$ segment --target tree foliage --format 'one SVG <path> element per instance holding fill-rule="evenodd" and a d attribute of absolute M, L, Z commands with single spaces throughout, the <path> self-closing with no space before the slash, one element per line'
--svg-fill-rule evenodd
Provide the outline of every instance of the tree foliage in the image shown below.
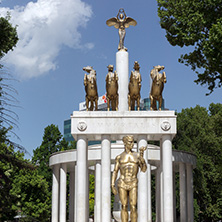
<path fill-rule="evenodd" d="M 191 66 L 192 70 L 196 71 L 198 79 L 194 81 L 203 85 L 207 85 L 211 94 L 215 88 L 222 86 L 222 9 L 222 0 L 185 0 L 181 1 L 169 0 L 157 0 L 158 4 L 158 13 L 160 20 L 161 27 L 166 30 L 166 37 L 170 44 L 174 46 L 178 45 L 179 47 L 188 46 L 194 46 L 194 51 L 187 54 L 182 55 L 178 62 L 184 63 L 188 66 Z"/>
<path fill-rule="evenodd" d="M 91 174 L 89 176 L 89 215 L 92 219 L 94 216 L 94 207 L 95 191 L 95 176 Z"/>
<path fill-rule="evenodd" d="M 32 163 L 37 166 L 38 172 L 38 174 L 42 176 L 46 181 L 48 185 L 48 194 L 50 198 L 48 213 L 48 215 L 50 215 L 51 209 L 51 199 L 52 179 L 52 171 L 50 167 L 49 166 L 49 159 L 52 154 L 59 151 L 62 151 L 70 149 L 74 149 L 76 144 L 77 143 L 73 142 L 69 144 L 63 137 L 57 126 L 56 127 L 53 123 L 44 129 L 43 141 L 42 141 L 41 145 L 34 150 L 33 153 Z"/>
<path fill-rule="evenodd" d="M 12 188 L 10 191 L 11 194 L 16 197 L 16 202 L 13 206 L 13 210 L 15 210 L 18 212 L 22 212 L 22 214 L 21 215 L 30 217 L 38 221 L 44 222 L 45 221 L 50 221 L 49 214 L 50 210 L 51 196 L 49 195 L 48 188 L 48 184 L 46 180 L 41 176 L 39 175 L 37 170 L 32 171 L 23 169 L 23 170 L 18 171 L 20 172 L 15 176 L 13 183 Z"/>
<path fill-rule="evenodd" d="M 68 142 L 63 138 L 61 133 L 58 128 L 59 127 L 52 124 L 48 126 L 44 129 L 44 131 L 43 140 L 40 146 L 33 151 L 33 156 L 32 160 L 33 164 L 37 165 L 39 173 L 46 179 L 49 184 L 49 188 L 51 189 L 52 181 L 51 183 L 52 177 L 52 172 L 49 166 L 49 159 L 51 155 L 52 154 L 56 152 L 68 149 Z"/>
<path fill-rule="evenodd" d="M 209 106 L 209 110 L 199 106 L 192 108 L 183 109 L 177 116 L 178 131 L 173 143 L 175 149 L 182 150 L 194 153 L 197 157 L 197 165 L 194 171 L 194 196 L 196 208 L 200 210 L 197 213 L 196 217 L 201 218 L 201 221 L 219 221 L 222 217 L 222 175 L 221 177 L 222 168 L 222 104 L 212 104 Z"/>
<path fill-rule="evenodd" d="M 0 60 L 7 52 L 8 54 L 8 51 L 12 50 L 15 46 L 18 40 L 18 37 L 16 27 L 13 27 L 10 22 L 10 16 L 9 14 L 5 17 L 7 18 L 1 17 L 0 18 Z"/>
<path fill-rule="evenodd" d="M 23 159 L 24 154 L 19 152 L 20 151 L 15 151 L 14 147 L 11 145 L 9 145 L 3 141 L 2 140 L 0 144 L 0 199 L 0 221 L 3 221 L 11 219 L 17 214 L 17 212 L 13 207 L 13 206 L 17 199 L 17 197 L 11 193 L 10 192 L 14 183 L 15 176 L 18 174 L 21 169 L 26 169 L 33 170 L 34 168 L 30 163 L 24 160 L 24 157 Z M 1 136 L 1 140 L 4 139 Z"/>
<path fill-rule="evenodd" d="M 2 131 L 0 135 L 7 135 L 3 132 L 7 131 L 7 132 L 11 130 L 12 126 L 16 126 L 18 115 L 12 110 L 17 102 L 16 97 L 14 96 L 17 92 L 14 88 L 10 83 L 9 81 L 11 80 L 9 73 L 8 75 L 4 69 L 3 71 L 3 67 L 0 63 L 0 128 L 1 126 L 0 131 Z M 0 18 L 0 59 L 7 53 L 15 47 L 18 40 L 17 31 L 16 32 L 16 27 L 13 27 L 9 21 L 10 19 L 9 13 L 6 17 L 7 18 L 1 17 Z M 4 136 L 4 141 L 7 138 L 7 142 L 11 142 L 8 138 L 9 137 Z"/>

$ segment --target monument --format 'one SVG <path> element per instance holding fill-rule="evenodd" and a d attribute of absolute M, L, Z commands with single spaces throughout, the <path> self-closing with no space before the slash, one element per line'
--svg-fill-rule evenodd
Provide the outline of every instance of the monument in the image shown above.
<path fill-rule="evenodd" d="M 139 110 L 135 111 L 129 111 L 128 99 L 129 73 L 129 55 L 127 50 L 124 45 L 125 29 L 132 25 L 136 25 L 136 20 L 126 16 L 125 10 L 120 9 L 117 17 L 107 20 L 108 25 L 119 29 L 120 40 L 116 57 L 116 71 L 118 75 L 118 93 L 119 97 L 118 110 L 110 111 L 93 111 L 94 107 L 87 110 L 89 111 L 74 111 L 71 116 L 71 133 L 77 142 L 77 149 L 60 152 L 53 154 L 50 158 L 50 165 L 53 171 L 52 200 L 52 222 L 65 222 L 67 213 L 66 205 L 67 191 L 67 178 L 69 178 L 69 222 L 89 222 L 89 172 L 95 174 L 95 195 L 94 218 L 94 222 L 109 222 L 114 220 L 127 222 L 131 216 L 131 222 L 152 222 L 151 188 L 151 174 L 155 175 L 155 206 L 156 222 L 171 222 L 176 221 L 175 189 L 176 189 L 174 182 L 175 174 L 179 172 L 180 182 L 179 192 L 180 194 L 180 214 L 181 222 L 193 222 L 193 186 L 192 182 L 193 178 L 192 171 L 196 164 L 196 157 L 190 153 L 172 150 L 172 140 L 176 133 L 176 116 L 174 111 L 168 110 L 154 110 L 143 111 Z M 114 208 L 111 215 L 111 187 L 114 193 L 117 191 L 114 186 L 115 180 L 118 180 L 118 193 L 121 201 L 120 208 Z M 131 215 L 129 218 L 126 209 L 126 199 L 129 199 L 131 210 Z M 88 146 L 88 141 L 101 141 L 101 144 Z M 148 145 L 148 141 L 158 141 L 161 146 Z M 84 69 L 90 74 L 95 74 L 92 67 Z M 90 91 L 86 90 L 86 95 L 90 95 Z M 98 95 L 94 92 L 95 97 L 95 103 Z M 113 170 L 112 182 L 110 176 Z M 89 77 L 83 79 L 89 81 Z M 122 217 L 118 217 L 121 211 Z M 120 178 L 117 172 L 120 171 Z M 111 141 L 117 141 L 112 144 Z"/>

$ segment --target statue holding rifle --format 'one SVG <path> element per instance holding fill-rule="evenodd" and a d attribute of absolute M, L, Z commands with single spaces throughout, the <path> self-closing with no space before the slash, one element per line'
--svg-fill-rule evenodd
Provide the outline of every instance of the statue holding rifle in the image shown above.
<path fill-rule="evenodd" d="M 137 175 L 140 167 L 142 172 L 146 172 L 147 166 L 143 154 L 147 147 L 141 147 L 139 153 L 132 151 L 134 144 L 134 140 L 133 136 L 128 135 L 122 138 L 125 146 L 125 151 L 116 157 L 115 161 L 115 165 L 112 177 L 111 185 L 112 191 L 116 196 L 117 190 L 115 186 L 115 182 L 117 178 L 118 172 L 120 170 L 120 177 L 117 184 L 118 188 L 119 197 L 122 205 L 121 212 L 121 222 L 128 222 L 128 214 L 127 207 L 129 199 L 130 209 L 130 218 L 131 222 L 137 222 L 137 211 L 136 207 L 137 201 L 137 196 L 138 182 Z"/>

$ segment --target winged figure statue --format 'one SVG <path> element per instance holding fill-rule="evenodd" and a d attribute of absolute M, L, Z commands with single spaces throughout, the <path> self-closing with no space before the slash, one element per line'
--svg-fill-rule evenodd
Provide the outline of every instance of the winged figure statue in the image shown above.
<path fill-rule="evenodd" d="M 137 25 L 137 22 L 133 19 L 131 17 L 127 17 L 125 12 L 124 9 L 121 8 L 118 13 L 116 17 L 111 18 L 106 21 L 106 24 L 109 26 L 113 26 L 117 29 L 119 29 L 119 41 L 118 50 L 126 50 L 127 52 L 127 48 L 124 47 L 124 40 L 126 33 L 125 28 L 128 28 L 130 25 L 135 26 Z"/>

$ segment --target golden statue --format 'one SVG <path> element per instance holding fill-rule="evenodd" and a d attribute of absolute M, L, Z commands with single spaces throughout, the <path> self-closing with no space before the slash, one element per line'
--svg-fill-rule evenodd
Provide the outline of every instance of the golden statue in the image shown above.
<path fill-rule="evenodd" d="M 96 75 L 96 71 L 90 66 L 86 66 L 88 67 L 84 67 L 83 70 L 90 74 L 84 74 L 84 83 L 86 94 L 85 98 L 86 102 L 86 108 L 87 112 L 88 110 L 93 111 L 94 107 L 94 103 L 95 105 L 95 110 L 99 109 L 98 108 L 98 94 L 97 90 Z M 89 109 L 89 102 L 91 103 Z"/>
<path fill-rule="evenodd" d="M 132 151 L 134 144 L 134 140 L 133 136 L 129 135 L 124 137 L 123 138 L 124 145 L 126 150 L 116 157 L 114 170 L 112 175 L 112 179 L 111 186 L 113 194 L 115 195 L 117 194 L 117 190 L 115 186 L 115 182 L 117 178 L 118 172 L 120 169 L 120 177 L 117 184 L 118 188 L 119 197 L 121 202 L 121 222 L 128 222 L 128 210 L 127 212 L 128 204 L 128 199 L 130 206 L 130 218 L 131 222 L 137 222 L 137 211 L 136 207 L 137 203 L 137 196 L 138 182 L 137 175 L 140 166 L 142 172 L 146 171 L 147 167 L 146 163 L 143 157 L 143 154 L 147 147 L 141 147 L 139 153 Z"/>
<path fill-rule="evenodd" d="M 118 17 L 114 17 L 106 21 L 106 24 L 109 26 L 113 26 L 117 29 L 119 29 L 119 41 L 118 50 L 126 50 L 127 52 L 127 48 L 124 47 L 124 41 L 125 35 L 126 33 L 125 28 L 128 28 L 130 25 L 135 26 L 137 25 L 137 22 L 133 19 L 129 17 L 126 16 L 124 9 L 120 8 L 118 13 L 117 16 Z"/>
<path fill-rule="evenodd" d="M 130 81 L 129 83 L 128 104 L 129 110 L 135 110 L 135 101 L 137 101 L 137 110 L 140 110 L 140 101 L 141 95 L 140 97 L 141 81 L 142 81 L 140 71 L 139 73 L 140 68 L 139 64 L 136 60 L 134 63 L 134 70 L 136 71 L 131 71 Z"/>
<path fill-rule="evenodd" d="M 162 92 L 164 88 L 164 83 L 166 83 L 166 75 L 164 71 L 162 74 L 158 72 L 162 70 L 166 67 L 162 66 L 158 65 L 159 66 L 154 66 L 154 69 L 151 70 L 150 75 L 152 79 L 152 85 L 150 93 L 150 99 L 151 103 L 150 108 L 152 110 L 157 110 L 157 105 L 156 101 L 158 101 L 159 105 L 159 110 L 161 110 L 162 102 Z"/>
<path fill-rule="evenodd" d="M 110 108 L 110 103 L 111 101 L 111 106 L 113 111 L 119 110 L 118 109 L 118 97 L 119 99 L 118 90 L 118 76 L 116 70 L 113 74 L 113 65 L 110 65 L 106 68 L 108 68 L 108 73 L 106 77 L 106 88 L 107 96 L 106 94 L 107 100 L 107 109 L 109 112 Z"/>

